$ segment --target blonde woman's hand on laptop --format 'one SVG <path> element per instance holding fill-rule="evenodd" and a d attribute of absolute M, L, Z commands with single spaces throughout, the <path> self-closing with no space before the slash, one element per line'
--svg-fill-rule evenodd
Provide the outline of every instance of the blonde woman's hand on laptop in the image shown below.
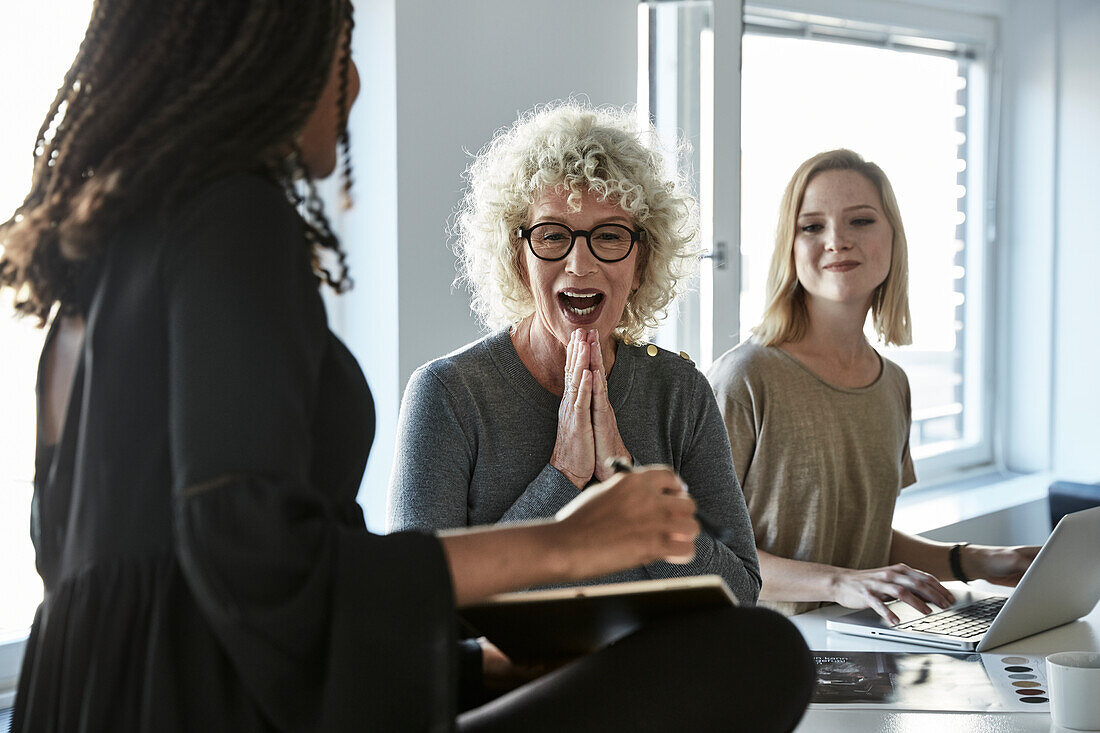
<path fill-rule="evenodd" d="M 899 620 L 887 604 L 894 599 L 899 599 L 925 614 L 933 611 L 932 605 L 946 607 L 954 603 L 954 597 L 933 575 L 916 569 L 906 562 L 896 561 L 891 565 L 869 569 L 854 569 L 781 557 L 758 548 L 763 581 L 760 598 L 765 601 L 822 601 L 833 602 L 857 610 L 870 608 L 889 623 L 896 624 Z"/>
<path fill-rule="evenodd" d="M 833 568 L 831 583 L 832 588 L 831 597 L 836 603 L 852 609 L 871 608 L 890 624 L 897 624 L 900 618 L 889 609 L 889 602 L 896 599 L 904 602 L 925 614 L 933 612 L 932 604 L 941 608 L 949 606 L 954 602 L 954 596 L 933 576 L 900 562 L 886 567 L 862 570 L 843 568 Z"/>
<path fill-rule="evenodd" d="M 960 560 L 962 569 L 967 578 L 985 580 L 996 585 L 1015 587 L 1031 564 L 1041 548 L 1037 546 L 995 546 L 967 545 L 961 549 Z"/>

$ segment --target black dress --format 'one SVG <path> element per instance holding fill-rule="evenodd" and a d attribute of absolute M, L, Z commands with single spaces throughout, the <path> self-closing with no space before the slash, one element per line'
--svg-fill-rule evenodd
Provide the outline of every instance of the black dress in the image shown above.
<path fill-rule="evenodd" d="M 378 537 L 367 532 L 355 499 L 374 431 L 373 405 L 364 377 L 350 353 L 329 330 L 299 218 L 276 184 L 259 176 L 239 175 L 212 185 L 171 216 L 135 219 L 110 240 L 78 300 L 87 328 L 62 436 L 56 448 L 41 446 L 38 456 L 31 530 L 45 591 L 27 646 L 12 725 L 15 731 L 257 731 L 450 729 L 454 725 L 455 657 L 453 599 L 446 562 L 437 539 L 416 533 Z"/>

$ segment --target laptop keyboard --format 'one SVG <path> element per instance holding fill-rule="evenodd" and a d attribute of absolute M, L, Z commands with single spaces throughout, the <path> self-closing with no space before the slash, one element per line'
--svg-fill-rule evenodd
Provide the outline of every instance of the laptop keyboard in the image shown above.
<path fill-rule="evenodd" d="M 894 628 L 926 632 L 936 634 L 968 638 L 982 634 L 988 629 L 1006 601 L 1007 597 L 990 597 L 975 602 L 931 614 L 899 624 Z"/>

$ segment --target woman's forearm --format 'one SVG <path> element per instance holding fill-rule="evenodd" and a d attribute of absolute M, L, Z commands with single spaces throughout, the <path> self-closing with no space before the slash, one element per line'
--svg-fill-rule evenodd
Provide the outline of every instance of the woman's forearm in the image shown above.
<path fill-rule="evenodd" d="M 476 602 L 494 594 L 538 585 L 571 580 L 571 571 L 568 553 L 564 551 L 558 535 L 560 531 L 552 519 L 505 526 L 481 527 L 443 532 L 439 534 L 451 572 L 456 604 L 461 606 Z"/>
<path fill-rule="evenodd" d="M 902 563 L 932 575 L 942 581 L 955 579 L 949 560 L 949 552 L 954 543 L 942 543 L 929 540 L 893 529 L 890 556 L 890 563 Z"/>
<path fill-rule="evenodd" d="M 661 467 L 645 467 L 628 474 L 622 474 L 583 491 L 551 520 L 446 531 L 439 534 L 450 568 L 456 602 L 460 607 L 497 593 L 563 581 L 576 581 L 647 563 L 659 558 L 683 564 L 692 559 L 699 526 L 693 517 L 696 507 L 681 481 L 671 470 Z"/>
<path fill-rule="evenodd" d="M 1011 547 L 967 544 L 961 548 L 959 556 L 959 569 L 965 579 L 983 579 L 999 585 L 1015 586 L 1030 565 L 1040 548 L 1036 546 L 1017 546 Z M 891 551 L 891 562 L 900 562 L 933 575 L 940 580 L 958 580 L 950 562 L 950 551 L 954 543 L 935 542 L 894 529 Z"/>
<path fill-rule="evenodd" d="M 795 560 L 777 556 L 757 548 L 763 583 L 761 589 L 759 598 L 763 601 L 807 602 L 814 601 L 834 601 L 836 581 L 841 569 L 825 564 Z"/>

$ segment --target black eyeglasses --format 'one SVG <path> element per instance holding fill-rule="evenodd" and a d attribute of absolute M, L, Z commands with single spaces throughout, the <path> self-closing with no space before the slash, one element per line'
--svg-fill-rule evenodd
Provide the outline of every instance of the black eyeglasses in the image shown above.
<path fill-rule="evenodd" d="M 571 251 L 578 237 L 585 237 L 591 252 L 598 260 L 609 263 L 621 261 L 630 255 L 635 242 L 644 242 L 646 238 L 646 231 L 635 231 L 623 225 L 613 224 L 600 225 L 589 231 L 581 230 L 573 230 L 562 224 L 550 222 L 535 223 L 531 228 L 518 228 L 514 235 L 527 241 L 532 252 L 536 258 L 546 261 L 557 261 L 566 257 Z"/>

